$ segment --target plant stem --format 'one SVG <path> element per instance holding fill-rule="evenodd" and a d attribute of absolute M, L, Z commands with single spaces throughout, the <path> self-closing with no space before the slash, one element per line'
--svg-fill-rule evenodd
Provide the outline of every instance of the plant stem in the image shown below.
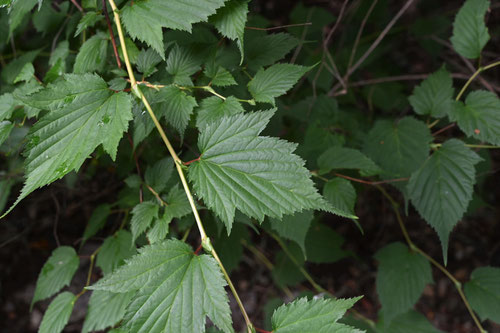
<path fill-rule="evenodd" d="M 120 41 L 125 62 L 133 93 L 141 99 L 155 125 L 163 141 L 174 161 L 175 165 L 189 202 L 199 230 L 202 244 L 207 244 L 211 248 L 210 252 L 217 262 L 239 306 L 245 320 L 247 327 L 249 333 L 253 332 L 253 326 L 250 320 L 235 288 L 228 274 L 218 256 L 215 250 L 211 247 L 209 238 L 207 236 L 197 209 L 191 192 L 183 171 L 182 161 L 176 153 L 172 145 L 168 139 L 152 109 L 147 99 L 138 86 L 128 55 L 128 51 L 125 42 L 124 35 L 117 7 L 114 0 L 108 0 L 113 10 L 114 17 Z"/>
<path fill-rule="evenodd" d="M 456 98 L 456 101 L 460 100 L 461 96 L 463 95 L 465 91 L 475 78 L 482 72 L 492 68 L 500 65 L 500 61 L 497 61 L 495 62 L 485 66 L 479 67 L 476 71 L 469 79 L 462 88 Z"/>
<path fill-rule="evenodd" d="M 393 197 L 384 189 L 380 186 L 376 185 L 377 189 L 390 201 L 392 208 L 395 213 L 397 220 L 406 241 L 411 250 L 418 253 L 428 260 L 428 261 L 442 272 L 452 281 L 458 292 L 462 300 L 476 325 L 481 333 L 487 333 L 487 331 L 482 327 L 481 323 L 472 309 L 469 302 L 466 297 L 463 291 L 462 284 L 442 265 L 413 243 L 409 235 L 405 226 L 401 215 L 399 211 L 399 205 Z"/>

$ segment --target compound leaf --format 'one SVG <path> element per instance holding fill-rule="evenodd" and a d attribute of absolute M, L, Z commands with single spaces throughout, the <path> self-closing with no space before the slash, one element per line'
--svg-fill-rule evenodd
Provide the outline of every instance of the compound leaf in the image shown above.
<path fill-rule="evenodd" d="M 363 176 L 372 176 L 378 174 L 382 171 L 372 160 L 359 151 L 354 149 L 337 146 L 335 146 L 324 152 L 318 159 L 318 165 L 320 169 L 320 173 L 327 173 L 334 169 L 353 169 L 360 170 L 360 174 Z"/>
<path fill-rule="evenodd" d="M 207 21 L 208 17 L 216 12 L 218 8 L 224 5 L 224 0 L 171 0 L 167 1 L 161 0 L 137 0 L 130 1 L 124 5 L 120 13 L 124 24 L 128 32 L 133 38 L 138 39 L 146 43 L 156 50 L 160 56 L 164 57 L 165 49 L 164 51 L 162 28 L 167 28 L 183 30 L 190 32 L 193 24 L 194 23 Z"/>
<path fill-rule="evenodd" d="M 63 292 L 56 297 L 51 303 L 47 309 L 45 313 L 39 328 L 38 333 L 61 333 L 68 322 L 70 317 L 73 310 L 74 305 L 77 299 L 75 295 L 70 292 Z"/>
<path fill-rule="evenodd" d="M 113 326 L 119 322 L 124 317 L 127 305 L 129 304 L 135 292 L 121 293 L 114 293 L 107 291 L 96 290 L 93 291 L 89 301 L 87 314 L 83 325 L 82 332 L 85 333 L 102 330 L 108 327 Z M 127 245 L 130 247 L 130 241 Z"/>
<path fill-rule="evenodd" d="M 311 69 L 311 67 L 307 67 L 291 64 L 276 64 L 268 68 L 259 70 L 253 78 L 248 84 L 248 88 L 255 101 L 260 102 L 275 104 L 275 98 L 285 94 L 305 73 Z"/>
<path fill-rule="evenodd" d="M 42 268 L 37 280 L 36 287 L 31 306 L 38 301 L 50 297 L 60 290 L 65 286 L 69 284 L 79 265 L 79 258 L 75 250 L 71 247 L 66 246 L 62 246 L 55 249 L 52 254 Z"/>
<path fill-rule="evenodd" d="M 452 110 L 453 104 L 453 93 L 454 95 L 453 82 L 451 76 L 447 70 L 443 67 L 436 72 L 430 75 L 418 86 L 414 90 L 412 96 L 409 97 L 409 101 L 415 112 L 420 115 L 429 115 L 436 118 L 441 118 L 448 114 Z"/>
<path fill-rule="evenodd" d="M 376 286 L 384 314 L 384 320 L 386 325 L 390 323 L 392 319 L 398 315 L 407 311 L 416 303 L 426 285 L 432 282 L 432 275 L 430 263 L 424 257 L 417 253 L 409 251 L 408 247 L 400 243 L 393 243 L 386 246 L 377 252 L 375 257 L 379 262 L 379 267 L 376 282 Z"/>
<path fill-rule="evenodd" d="M 273 333 L 293 333 L 306 332 L 310 333 L 331 332 L 338 332 L 347 333 L 362 332 L 358 330 L 337 322 L 344 314 L 350 308 L 362 297 L 347 299 L 327 299 L 317 298 L 309 301 L 304 297 L 282 306 L 275 310 L 271 319 L 272 325 Z"/>
<path fill-rule="evenodd" d="M 464 104 L 460 102 L 455 104 L 455 109 L 448 114 L 451 121 L 456 121 L 461 130 L 469 137 L 473 137 L 481 141 L 485 141 L 496 145 L 500 145 L 500 100 L 494 93 L 487 91 L 472 91 L 467 97 Z"/>
<path fill-rule="evenodd" d="M 209 124 L 202 129 L 198 141 L 201 157 L 189 166 L 189 178 L 193 182 L 196 192 L 213 211 L 224 221 L 229 233 L 234 217 L 236 208 L 246 215 L 262 221 L 265 215 L 276 218 L 306 209 L 321 209 L 345 216 L 351 216 L 332 207 L 317 192 L 302 159 L 293 153 L 297 145 L 275 138 L 258 136 L 274 114 L 274 110 L 244 114 L 238 114 L 220 119 Z"/>
<path fill-rule="evenodd" d="M 465 146 L 463 142 L 456 139 L 451 139 L 444 143 L 440 149 L 433 153 L 431 157 L 423 164 L 421 168 L 413 173 L 408 184 L 409 197 L 419 213 L 437 232 L 442 244 L 444 260 L 446 264 L 449 234 L 465 212 L 472 196 L 475 179 L 475 170 L 474 165 L 481 160 L 477 154 Z"/>
<path fill-rule="evenodd" d="M 147 332 L 151 333 L 162 332 L 196 333 L 204 331 L 205 319 L 206 314 L 215 325 L 225 332 L 232 332 L 230 310 L 226 293 L 224 289 L 226 283 L 214 259 L 208 255 L 195 255 L 189 245 L 177 240 L 169 240 L 141 248 L 138 254 L 130 259 L 127 264 L 119 268 L 110 275 L 102 279 L 88 289 L 103 290 L 120 293 L 132 291 L 137 291 L 128 307 L 123 323 L 124 328 L 137 333 Z"/>
<path fill-rule="evenodd" d="M 472 307 L 478 314 L 482 320 L 489 319 L 500 324 L 500 268 L 496 267 L 481 267 L 474 270 L 471 275 L 471 280 L 464 285 L 465 293 Z"/>
<path fill-rule="evenodd" d="M 479 57 L 482 50 L 490 38 L 487 27 L 486 28 L 484 17 L 490 5 L 490 1 L 486 0 L 467 0 L 463 5 L 457 14 L 453 26 L 453 35 L 450 40 L 451 40 L 453 47 L 460 55 L 470 59 L 475 59 Z"/>

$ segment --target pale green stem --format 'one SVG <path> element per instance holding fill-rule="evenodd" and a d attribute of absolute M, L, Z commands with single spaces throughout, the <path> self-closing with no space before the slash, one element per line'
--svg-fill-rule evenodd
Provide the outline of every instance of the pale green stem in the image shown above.
<path fill-rule="evenodd" d="M 468 87 L 477 76 L 482 72 L 492 68 L 500 65 L 500 61 L 498 61 L 491 64 L 481 67 L 479 67 L 476 71 L 469 79 L 462 88 L 456 98 L 456 101 L 460 100 L 461 97 L 464 93 Z"/>

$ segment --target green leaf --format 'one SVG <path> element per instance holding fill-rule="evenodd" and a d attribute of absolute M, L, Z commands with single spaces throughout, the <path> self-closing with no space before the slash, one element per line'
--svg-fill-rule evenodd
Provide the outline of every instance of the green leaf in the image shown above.
<path fill-rule="evenodd" d="M 109 36 L 103 32 L 99 32 L 87 40 L 83 44 L 80 49 L 76 57 L 74 67 L 73 69 L 75 74 L 82 74 L 88 72 L 102 72 L 106 64 L 106 60 L 109 40 Z"/>
<path fill-rule="evenodd" d="M 147 168 L 145 174 L 145 180 L 148 185 L 154 189 L 157 193 L 161 193 L 165 189 L 168 182 L 170 178 L 174 168 L 174 164 L 172 158 L 167 157 L 157 161 L 153 166 Z"/>
<path fill-rule="evenodd" d="M 95 290 L 93 291 L 89 301 L 87 314 L 83 325 L 82 332 L 87 333 L 93 331 L 98 331 L 117 324 L 123 319 L 127 306 L 130 302 L 135 292 L 121 293 L 114 293 L 106 291 Z"/>
<path fill-rule="evenodd" d="M 12 123 L 9 121 L 0 121 L 0 144 L 1 146 L 3 142 L 6 141 L 10 134 L 10 133 L 14 127 L 14 123 Z"/>
<path fill-rule="evenodd" d="M 252 39 L 247 43 L 247 47 L 245 48 L 246 56 L 246 62 L 248 63 L 248 67 L 252 70 L 257 70 L 261 67 L 271 65 L 281 59 L 299 44 L 299 40 L 287 33 L 276 33 L 263 36 L 258 36 Z"/>
<path fill-rule="evenodd" d="M 436 118 L 441 118 L 448 114 L 452 110 L 453 104 L 453 93 L 454 95 L 453 82 L 451 76 L 447 70 L 443 66 L 436 72 L 430 75 L 418 86 L 414 90 L 412 96 L 409 97 L 409 101 L 415 112 L 420 115 L 429 115 Z"/>
<path fill-rule="evenodd" d="M 14 80 L 14 84 L 19 82 L 32 80 L 31 79 L 34 77 L 35 70 L 32 63 L 26 63 L 22 68 L 21 70 Z"/>
<path fill-rule="evenodd" d="M 97 12 L 93 11 L 90 11 L 85 13 L 85 14 L 80 20 L 78 24 L 77 29 L 74 35 L 74 37 L 76 37 L 82 32 L 87 29 L 92 27 L 99 21 L 105 17 L 101 14 Z"/>
<path fill-rule="evenodd" d="M 131 246 L 132 242 L 132 235 L 128 231 L 120 230 L 113 235 L 106 238 L 97 256 L 96 265 L 101 268 L 104 275 L 107 275 L 123 264 L 125 260 L 132 256 L 136 253 L 136 248 Z"/>
<path fill-rule="evenodd" d="M 361 331 L 336 322 L 343 316 L 345 312 L 353 306 L 361 297 L 346 299 L 325 299 L 321 298 L 315 299 L 309 301 L 304 297 L 282 306 L 276 309 L 272 317 L 272 325 L 273 333 L 293 333 L 306 332 L 310 333 L 331 332 L 353 333 Z"/>
<path fill-rule="evenodd" d="M 412 174 L 408 184 L 409 198 L 419 213 L 437 232 L 442 244 L 444 261 L 446 264 L 449 234 L 465 212 L 472 197 L 475 174 L 474 165 L 481 160 L 479 156 L 464 145 L 464 143 L 456 139 L 452 139 L 445 142 L 440 149 L 433 153 L 431 157 L 423 164 L 421 168 Z"/>
<path fill-rule="evenodd" d="M 333 263 L 349 255 L 349 253 L 341 248 L 344 242 L 344 238 L 331 228 L 323 224 L 315 223 L 309 230 L 306 237 L 305 244 L 308 261 L 314 263 Z"/>
<path fill-rule="evenodd" d="M 500 323 L 500 268 L 496 267 L 481 267 L 476 269 L 472 272 L 470 281 L 465 284 L 464 289 L 466 296 L 472 307 L 478 314 L 482 320 L 489 319 L 498 323 Z"/>
<path fill-rule="evenodd" d="M 243 61 L 244 53 L 243 48 L 244 34 L 248 11 L 248 0 L 229 0 L 223 6 L 217 10 L 216 14 L 210 17 L 210 21 L 222 35 L 233 40 L 237 40 L 241 55 L 241 62 Z"/>
<path fill-rule="evenodd" d="M 399 243 L 393 243 L 384 247 L 375 254 L 375 258 L 379 261 L 379 266 L 377 275 L 376 286 L 384 314 L 385 325 L 389 324 L 396 316 L 409 310 L 416 302 L 422 293 L 426 285 L 433 282 L 430 263 L 422 256 L 415 252 L 411 252 L 406 245 Z"/>
<path fill-rule="evenodd" d="M 14 1 L 11 5 L 9 15 L 9 38 L 11 38 L 13 32 L 21 23 L 25 15 L 31 11 L 36 5 L 38 0 L 24 0 L 20 1 Z"/>
<path fill-rule="evenodd" d="M 348 215 L 333 208 L 319 195 L 310 178 L 310 174 L 304 166 L 304 161 L 293 153 L 297 145 L 275 138 L 258 136 L 274 114 L 274 110 L 244 114 L 239 114 L 222 118 L 209 124 L 202 130 L 197 143 L 201 153 L 200 159 L 189 166 L 189 178 L 193 182 L 196 193 L 204 200 L 205 204 L 217 214 L 225 224 L 229 233 L 233 222 L 236 208 L 246 215 L 262 221 L 265 215 L 276 218 L 306 209 L 321 209 L 345 216 Z"/>
<path fill-rule="evenodd" d="M 69 284 L 79 265 L 79 257 L 73 248 L 66 246 L 62 246 L 55 249 L 52 254 L 42 268 L 37 280 L 36 287 L 31 306 L 36 302 L 47 298 L 55 294 L 65 286 Z"/>
<path fill-rule="evenodd" d="M 191 32 L 192 24 L 199 22 L 206 22 L 209 16 L 215 13 L 217 9 L 224 5 L 224 0 L 172 0 L 168 1 L 160 0 L 136 0 L 125 4 L 120 12 L 123 23 L 128 32 L 133 38 L 138 39 L 146 43 L 156 50 L 160 56 L 164 57 L 165 49 L 164 51 L 162 28 L 169 28 Z"/>
<path fill-rule="evenodd" d="M 460 102 L 455 104 L 455 109 L 448 114 L 451 121 L 456 121 L 461 130 L 469 137 L 473 137 L 481 141 L 485 141 L 496 145 L 500 145 L 500 100 L 495 93 L 487 91 L 472 91 L 467 97 L 464 104 Z"/>
<path fill-rule="evenodd" d="M 12 113 L 14 110 L 16 103 L 12 94 L 10 93 L 4 93 L 6 94 L 0 95 L 0 121 L 2 121 L 11 117 Z"/>
<path fill-rule="evenodd" d="M 51 53 L 49 60 L 49 65 L 52 66 L 56 65 L 56 63 L 60 60 L 65 61 L 69 54 L 69 42 L 66 40 L 58 43 L 56 47 Z"/>
<path fill-rule="evenodd" d="M 346 179 L 337 177 L 328 181 L 325 185 L 323 191 L 323 195 L 332 205 L 334 207 L 338 208 L 339 210 L 347 212 L 352 215 L 355 215 L 354 209 L 356 201 L 356 192 L 351 182 Z"/>
<path fill-rule="evenodd" d="M 378 165 L 383 169 L 383 178 L 398 178 L 409 177 L 413 171 L 417 169 L 422 165 L 429 154 L 429 143 L 434 140 L 426 124 L 411 117 L 405 117 L 397 123 L 393 123 L 392 121 L 382 120 L 377 121 L 366 137 L 364 147 L 364 152 Z"/>
<path fill-rule="evenodd" d="M 270 219 L 270 223 L 273 230 L 274 230 L 282 237 L 291 240 L 295 242 L 299 245 L 305 257 L 306 256 L 305 239 L 310 226 L 314 216 L 311 210 L 305 211 L 286 216 L 281 221 L 276 219 Z"/>
<path fill-rule="evenodd" d="M 144 77 L 147 77 L 155 72 L 156 70 L 155 66 L 159 64 L 162 60 L 162 57 L 159 56 L 157 52 L 152 49 L 148 49 L 146 50 L 141 50 L 137 58 L 137 68 L 140 72 L 144 74 Z"/>
<path fill-rule="evenodd" d="M 232 332 L 230 310 L 226 293 L 224 289 L 226 283 L 214 259 L 208 255 L 194 255 L 190 246 L 177 240 L 168 240 L 161 243 L 143 247 L 139 250 L 139 254 L 131 258 L 126 265 L 119 268 L 111 275 L 102 279 L 89 289 L 110 291 L 119 293 L 138 290 L 127 310 L 123 324 L 124 328 L 137 333 L 147 332 L 152 333 L 169 331 L 183 333 L 196 333 L 204 331 L 206 314 L 214 324 L 225 332 Z"/>
<path fill-rule="evenodd" d="M 95 208 L 86 226 L 82 239 L 82 245 L 91 237 L 95 235 L 97 232 L 103 228 L 106 222 L 107 218 L 111 212 L 111 206 L 108 204 L 102 204 Z"/>
<path fill-rule="evenodd" d="M 479 58 L 482 50 L 490 38 L 487 27 L 486 28 L 484 17 L 490 5 L 490 1 L 486 0 L 467 0 L 463 5 L 457 14 L 453 26 L 453 35 L 450 39 L 454 49 L 461 55 L 467 58 L 472 59 Z"/>
<path fill-rule="evenodd" d="M 58 333 L 62 332 L 69 320 L 75 303 L 77 299 L 75 295 L 70 292 L 63 292 L 56 297 L 51 303 L 47 309 L 45 313 L 39 328 L 38 333 Z"/>
<path fill-rule="evenodd" d="M 242 259 L 243 251 L 242 241 L 250 242 L 250 236 L 247 227 L 242 223 L 235 223 L 229 236 L 227 233 L 221 233 L 219 237 L 214 240 L 211 238 L 213 241 L 212 243 L 222 262 L 226 270 L 230 273 L 233 269 L 237 268 L 240 261 Z"/>
<path fill-rule="evenodd" d="M 180 47 L 176 44 L 170 52 L 166 61 L 167 65 L 166 68 L 168 73 L 173 76 L 173 83 L 181 85 L 192 85 L 192 82 L 190 76 L 197 72 L 200 68 L 200 64 L 198 60 L 194 55 L 192 51 L 184 47 Z"/>
<path fill-rule="evenodd" d="M 194 108 L 197 104 L 195 98 L 186 94 L 184 91 L 175 86 L 168 86 L 160 90 L 160 115 L 165 117 L 165 118 L 182 136 L 186 128 Z"/>
<path fill-rule="evenodd" d="M 427 319 L 424 315 L 414 310 L 411 310 L 404 313 L 400 314 L 393 318 L 391 322 L 386 326 L 383 320 L 377 323 L 377 328 L 379 328 L 380 332 L 389 333 L 406 333 L 410 332 L 415 333 L 438 333 L 443 332 L 432 326 L 432 325 Z"/>
<path fill-rule="evenodd" d="M 155 203 L 148 201 L 137 204 L 132 211 L 131 227 L 132 235 L 132 241 L 134 242 L 140 234 L 144 232 L 151 224 L 153 220 L 158 218 L 159 206 Z"/>
<path fill-rule="evenodd" d="M 132 117 L 130 98 L 128 94 L 122 92 L 118 93 L 109 90 L 104 80 L 97 75 L 89 74 L 81 75 L 67 74 L 60 80 L 37 93 L 31 95 L 23 101 L 33 107 L 49 109 L 51 111 L 42 117 L 31 129 L 28 138 L 28 147 L 25 153 L 27 157 L 26 166 L 27 179 L 19 197 L 9 211 L 21 200 L 36 189 L 48 184 L 62 177 L 73 170 L 78 170 L 87 157 L 101 144 L 106 152 L 110 154 L 112 159 L 115 160 L 118 144 Z"/>
<path fill-rule="evenodd" d="M 216 96 L 212 96 L 202 100 L 198 109 L 196 120 L 196 126 L 201 129 L 206 126 L 210 123 L 221 119 L 226 116 L 231 116 L 239 113 L 243 113 L 244 109 L 238 100 L 234 96 L 230 96 L 223 100 Z"/>
<path fill-rule="evenodd" d="M 335 146 L 324 152 L 318 159 L 318 165 L 320 169 L 320 173 L 327 173 L 335 169 L 353 169 L 360 170 L 360 174 L 363 176 L 372 176 L 378 174 L 382 171 L 372 160 L 359 151 L 354 149 L 337 146 Z"/>
<path fill-rule="evenodd" d="M 261 102 L 275 104 L 275 98 L 285 94 L 305 73 L 311 69 L 311 67 L 307 67 L 290 64 L 276 64 L 268 68 L 259 70 L 253 78 L 248 84 L 248 88 L 256 102 Z"/>
<path fill-rule="evenodd" d="M 214 86 L 219 86 L 224 87 L 234 85 L 238 84 L 237 83 L 232 75 L 229 71 L 224 68 L 220 66 L 215 64 L 215 62 L 208 62 L 205 68 L 204 73 L 207 77 L 211 79 L 211 84 Z"/>
<path fill-rule="evenodd" d="M 32 62 L 37 56 L 40 52 L 40 48 L 39 50 L 30 51 L 25 53 L 12 61 L 2 68 L 0 75 L 3 80 L 8 84 L 13 84 L 15 79 L 16 79 L 23 68 L 26 64 Z M 16 1 L 16 3 L 22 2 L 24 1 Z M 26 0 L 27 3 L 30 0 Z"/>
<path fill-rule="evenodd" d="M 273 280 L 278 287 L 296 286 L 305 280 L 304 274 L 300 270 L 299 268 L 304 266 L 305 260 L 303 253 L 299 246 L 294 243 L 288 243 L 288 254 L 281 250 L 274 254 L 274 267 L 271 273 Z M 295 262 L 290 258 L 291 257 L 295 258 Z"/>

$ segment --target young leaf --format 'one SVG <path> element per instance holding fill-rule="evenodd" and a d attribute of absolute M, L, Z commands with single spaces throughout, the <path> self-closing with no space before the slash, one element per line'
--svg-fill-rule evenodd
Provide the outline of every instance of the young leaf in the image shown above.
<path fill-rule="evenodd" d="M 126 265 L 119 268 L 109 276 L 102 279 L 88 289 L 103 290 L 120 293 L 138 290 L 127 310 L 123 324 L 124 328 L 134 332 L 147 332 L 152 333 L 169 331 L 183 333 L 196 333 L 204 331 L 205 319 L 206 314 L 215 325 L 227 333 L 232 332 L 230 310 L 226 293 L 224 289 L 225 281 L 214 259 L 207 255 L 196 256 L 188 245 L 177 240 L 168 240 L 161 243 L 143 247 L 139 250 L 139 254 L 131 258 Z"/>
<path fill-rule="evenodd" d="M 283 58 L 286 55 L 295 47 L 299 44 L 299 40 L 287 33 L 276 33 L 263 36 L 259 36 L 250 40 L 245 48 L 246 58 L 246 62 L 248 63 L 248 67 L 252 70 L 257 70 L 261 67 L 271 65 Z"/>
<path fill-rule="evenodd" d="M 442 244 L 444 262 L 447 263 L 447 253 L 449 234 L 465 212 L 472 197 L 475 174 L 474 165 L 481 160 L 479 156 L 457 139 L 450 139 L 423 164 L 421 168 L 413 173 L 408 184 L 409 197 L 419 213 L 437 232 Z"/>
<path fill-rule="evenodd" d="M 102 144 L 104 149 L 115 159 L 118 144 L 132 117 L 130 98 L 125 92 L 116 93 L 108 89 L 107 85 L 103 79 L 93 74 L 76 75 L 72 74 L 67 74 L 60 80 L 37 93 L 28 96 L 24 101 L 30 105 L 39 108 L 45 108 L 51 111 L 42 117 L 31 129 L 28 139 L 26 166 L 27 179 L 19 197 L 9 211 L 21 200 L 36 189 L 53 182 L 73 170 L 78 170 L 87 157 L 91 154 L 98 145 Z"/>
<path fill-rule="evenodd" d="M 146 1 L 142 0 L 136 1 L 128 1 L 123 7 L 120 12 L 123 23 L 128 32 L 133 38 L 138 39 L 146 43 L 156 50 L 160 56 L 164 57 L 165 49 L 164 51 L 162 29 L 163 27 L 191 32 L 192 24 L 203 21 L 207 21 L 208 17 L 216 12 L 218 8 L 224 5 L 224 0 L 172 0 L 168 1 L 160 0 L 152 0 Z"/>
<path fill-rule="evenodd" d="M 12 123 L 9 121 L 0 121 L 0 147 L 4 141 L 9 137 L 10 133 L 14 127 L 14 123 Z"/>
<path fill-rule="evenodd" d="M 24 65 L 19 73 L 14 80 L 13 84 L 24 81 L 28 81 L 33 78 L 35 71 L 35 70 L 32 63 L 29 62 Z"/>
<path fill-rule="evenodd" d="M 93 212 L 86 226 L 82 239 L 82 245 L 91 237 L 95 235 L 97 232 L 103 228 L 106 222 L 107 217 L 111 214 L 111 206 L 108 204 L 102 204 L 97 207 Z"/>
<path fill-rule="evenodd" d="M 307 67 L 290 64 L 276 64 L 268 68 L 259 70 L 253 78 L 248 84 L 248 88 L 256 102 L 261 102 L 275 104 L 275 98 L 285 94 L 305 73 L 311 69 L 311 67 Z"/>
<path fill-rule="evenodd" d="M 276 218 L 306 209 L 321 209 L 345 216 L 349 215 L 330 206 L 317 192 L 302 159 L 292 153 L 297 145 L 278 139 L 259 135 L 274 114 L 274 110 L 247 114 L 239 114 L 222 118 L 209 124 L 202 130 L 198 140 L 198 146 L 201 152 L 201 158 L 189 166 L 189 178 L 193 182 L 196 192 L 213 211 L 223 220 L 229 233 L 233 221 L 236 208 L 246 215 L 262 221 L 265 215 Z"/>
<path fill-rule="evenodd" d="M 160 115 L 165 117 L 168 122 L 182 135 L 183 135 L 188 123 L 194 108 L 197 104 L 195 98 L 186 94 L 184 91 L 175 86 L 168 86 L 161 89 L 159 94 L 160 106 Z"/>
<path fill-rule="evenodd" d="M 94 11 L 90 11 L 85 13 L 85 14 L 81 19 L 78 24 L 77 29 L 74 35 L 74 37 L 76 37 L 84 30 L 94 26 L 97 22 L 104 18 L 104 16 Z"/>
<path fill-rule="evenodd" d="M 2 121 L 11 117 L 12 113 L 14 110 L 16 102 L 14 99 L 13 95 L 10 93 L 6 93 L 2 95 L 0 95 L 0 121 Z"/>
<path fill-rule="evenodd" d="M 490 38 L 484 19 L 486 13 L 490 5 L 490 0 L 467 0 L 463 5 L 457 14 L 453 26 L 453 35 L 450 39 L 454 49 L 461 55 L 470 59 L 475 59 L 479 57 L 483 48 Z"/>
<path fill-rule="evenodd" d="M 141 50 L 137 58 L 136 62 L 137 68 L 140 72 L 144 74 L 144 77 L 147 77 L 152 74 L 156 71 L 155 66 L 159 64 L 163 59 L 152 49 L 150 48 L 146 50 Z"/>
<path fill-rule="evenodd" d="M 311 210 L 305 211 L 286 216 L 281 221 L 276 219 L 270 219 L 270 223 L 273 230 L 274 230 L 282 237 L 291 240 L 295 242 L 299 245 L 305 257 L 306 254 L 305 239 L 308 231 L 314 216 Z"/>
<path fill-rule="evenodd" d="M 448 114 L 452 110 L 453 104 L 453 99 L 452 99 L 454 92 L 452 79 L 450 73 L 443 67 L 436 72 L 427 77 L 419 86 L 415 87 L 412 96 L 409 97 L 409 101 L 415 112 L 420 115 L 429 115 L 435 118 L 441 118 Z"/>
<path fill-rule="evenodd" d="M 132 241 L 135 241 L 140 234 L 145 231 L 158 216 L 159 206 L 155 203 L 148 201 L 137 204 L 132 211 L 131 227 L 132 235 Z"/>
<path fill-rule="evenodd" d="M 177 45 L 175 45 L 169 54 L 166 62 L 167 64 L 166 68 L 168 73 L 173 76 L 173 83 L 184 85 L 192 85 L 192 82 L 190 76 L 197 72 L 200 69 L 199 62 L 194 56 L 191 50 L 184 47 L 180 47 Z"/>
<path fill-rule="evenodd" d="M 344 313 L 349 309 L 362 297 L 347 299 L 324 299 L 320 298 L 309 301 L 304 297 L 282 306 L 276 309 L 272 317 L 272 323 L 273 333 L 295 333 L 306 332 L 310 333 L 333 332 L 353 333 L 357 332 L 361 333 L 361 331 L 336 322 L 344 315 Z"/>
<path fill-rule="evenodd" d="M 379 262 L 379 266 L 376 283 L 377 290 L 384 313 L 384 322 L 387 325 L 398 315 L 407 311 L 416 303 L 426 285 L 433 282 L 430 263 L 421 255 L 410 251 L 407 246 L 400 243 L 393 243 L 386 246 L 377 252 L 375 257 Z"/>
<path fill-rule="evenodd" d="M 473 137 L 481 141 L 485 141 L 496 145 L 500 145 L 500 100 L 495 93 L 487 91 L 472 91 L 467 97 L 464 104 L 460 102 L 455 104 L 455 109 L 448 114 L 451 121 L 456 121 L 461 130 L 469 137 Z"/>
<path fill-rule="evenodd" d="M 478 314 L 482 320 L 490 319 L 500 324 L 500 268 L 494 267 L 481 267 L 476 269 L 472 272 L 470 281 L 465 284 L 464 289 L 466 295 L 472 307 Z"/>
<path fill-rule="evenodd" d="M 212 96 L 202 100 L 198 109 L 198 113 L 196 119 L 196 126 L 201 129 L 210 123 L 214 121 L 219 120 L 225 116 L 229 116 L 244 112 L 244 109 L 235 97 L 230 96 L 223 100 L 216 96 Z"/>
<path fill-rule="evenodd" d="M 38 333 L 58 333 L 62 332 L 69 320 L 75 303 L 77 299 L 75 295 L 70 292 L 63 292 L 56 297 L 51 303 L 47 309 L 45 313 L 39 328 Z"/>
<path fill-rule="evenodd" d="M 335 207 L 337 207 L 343 211 L 350 213 L 351 215 L 355 215 L 354 209 L 356 201 L 356 192 L 353 186 L 349 180 L 337 177 L 328 181 L 325 185 L 323 189 L 323 196 Z"/>
<path fill-rule="evenodd" d="M 119 230 L 116 234 L 108 237 L 104 242 L 97 256 L 96 265 L 101 268 L 104 275 L 108 275 L 115 269 L 123 264 L 125 260 L 132 256 L 136 253 L 136 248 L 131 246 L 132 242 L 132 235 L 127 231 L 123 230 Z"/>
<path fill-rule="evenodd" d="M 87 314 L 83 325 L 82 332 L 87 333 L 93 331 L 103 330 L 108 327 L 116 325 L 124 317 L 127 305 L 129 304 L 135 292 L 121 293 L 114 293 L 107 291 L 94 290 L 89 301 Z M 130 247 L 130 241 L 127 245 Z"/>
<path fill-rule="evenodd" d="M 237 83 L 231 73 L 227 70 L 221 66 L 215 64 L 215 62 L 208 62 L 205 67 L 204 73 L 207 77 L 211 79 L 211 84 L 214 86 L 219 86 L 224 87 L 234 85 L 238 84 Z"/>
<path fill-rule="evenodd" d="M 405 117 L 395 124 L 391 121 L 382 120 L 377 122 L 368 134 L 365 140 L 364 151 L 373 161 L 383 169 L 383 178 L 398 178 L 409 177 L 413 171 L 417 169 L 422 165 L 429 154 L 429 143 L 432 142 L 433 138 L 426 124 L 411 117 Z"/>
<path fill-rule="evenodd" d="M 61 246 L 54 250 L 52 254 L 44 265 L 37 279 L 36 287 L 31 306 L 36 302 L 52 296 L 64 287 L 69 284 L 79 265 L 79 257 L 73 248 L 66 246 Z"/>
<path fill-rule="evenodd" d="M 106 63 L 107 52 L 109 43 L 109 36 L 102 32 L 100 32 L 90 38 L 83 43 L 76 57 L 74 67 L 74 73 L 79 74 L 90 72 L 102 72 Z"/>
<path fill-rule="evenodd" d="M 359 151 L 354 149 L 337 146 L 329 149 L 322 154 L 318 159 L 318 165 L 320 169 L 320 173 L 327 173 L 334 169 L 353 169 L 360 170 L 360 174 L 363 176 L 372 176 L 378 174 L 382 171 L 372 160 Z"/>

